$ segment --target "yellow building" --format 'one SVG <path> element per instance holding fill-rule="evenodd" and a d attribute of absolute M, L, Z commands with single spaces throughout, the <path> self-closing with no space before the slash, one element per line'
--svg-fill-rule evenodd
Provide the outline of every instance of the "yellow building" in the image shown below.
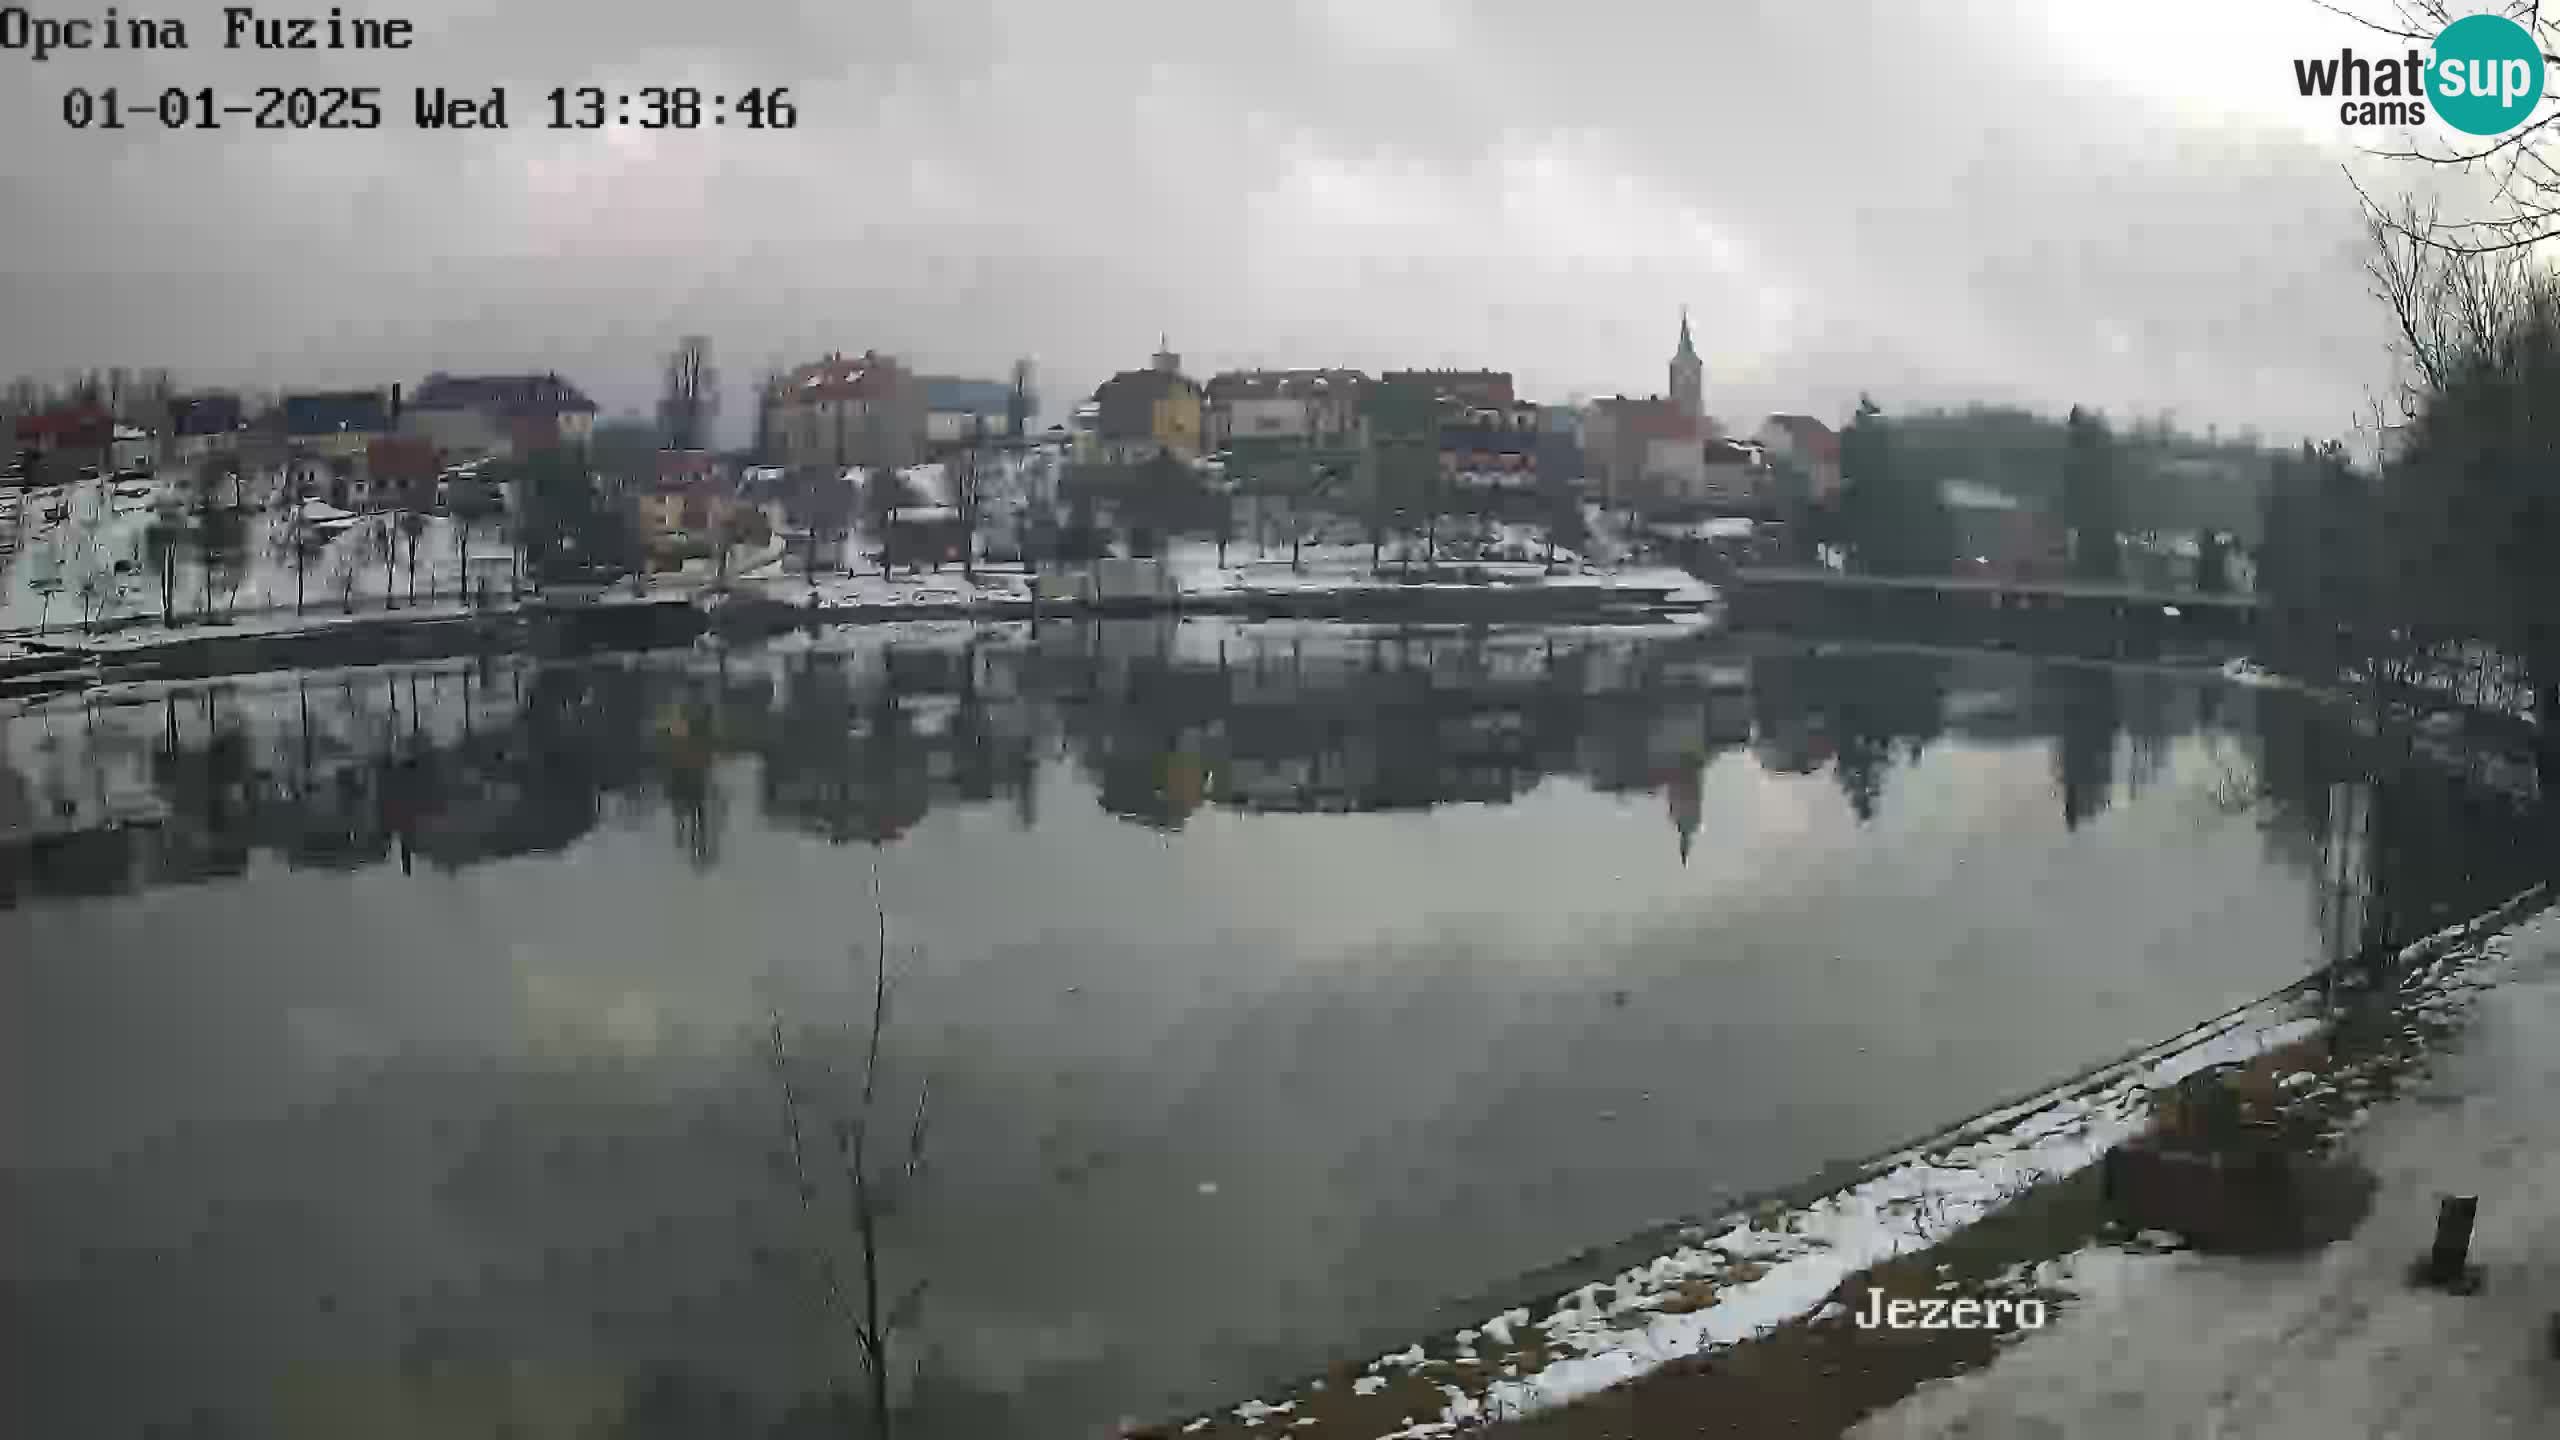
<path fill-rule="evenodd" d="M 643 540 L 653 553 L 669 557 L 686 550 L 707 551 L 721 535 L 735 535 L 745 510 L 756 508 L 738 496 L 733 478 L 715 458 L 702 451 L 662 451 L 655 482 L 634 495 L 635 517 Z"/>
<path fill-rule="evenodd" d="M 1119 372 L 1096 391 L 1095 457 L 1106 463 L 1135 464 L 1165 452 L 1186 461 L 1202 454 L 1204 410 L 1202 388 L 1179 372 L 1179 355 L 1160 349 L 1150 369 Z"/>

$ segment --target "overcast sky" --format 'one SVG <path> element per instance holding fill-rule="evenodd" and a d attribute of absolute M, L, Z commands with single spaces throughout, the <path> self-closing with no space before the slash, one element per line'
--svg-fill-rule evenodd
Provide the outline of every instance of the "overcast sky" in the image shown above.
<path fill-rule="evenodd" d="M 1495 0 L 1307 0 L 1252 6 L 1160 0 L 783 0 L 344 4 L 349 12 L 414 20 L 417 48 L 399 55 L 226 53 L 212 4 L 133 0 L 122 11 L 193 19 L 187 53 L 0 54 L 0 114 L 15 139 L 0 162 L 0 372 L 166 363 L 187 383 L 410 384 L 429 369 L 560 369 L 614 412 L 649 403 L 657 355 L 684 331 L 706 332 L 733 383 L 768 363 L 876 346 L 935 369 L 998 376 L 1013 355 L 1034 357 L 1049 418 L 1168 334 L 1193 375 L 1246 363 L 1507 367 L 1533 398 L 1660 389 L 1681 303 L 1691 306 L 1713 412 L 1740 420 L 1779 408 L 1837 415 L 1865 388 L 1892 409 L 1985 398 L 2320 436 L 2339 434 L 2388 374 L 2343 162 L 2353 153 L 2333 109 L 2292 95 L 2290 62 L 2357 38 L 2306 0 L 1985 0 L 1927 5 Z M 68 130 L 59 113 L 64 88 L 117 86 L 128 104 L 168 86 L 383 85 L 389 125 L 373 135 Z M 796 132 L 540 129 L 551 86 L 690 84 L 721 93 L 788 85 L 800 111 Z M 406 97 L 419 82 L 512 91 L 509 132 L 418 133 Z"/>

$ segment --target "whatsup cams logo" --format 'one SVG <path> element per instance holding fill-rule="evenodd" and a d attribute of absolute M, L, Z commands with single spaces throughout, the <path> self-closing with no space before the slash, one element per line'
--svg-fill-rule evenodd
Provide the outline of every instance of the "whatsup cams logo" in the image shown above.
<path fill-rule="evenodd" d="M 2437 34 L 2428 53 L 2412 49 L 2400 57 L 2375 58 L 2344 49 L 2335 57 L 2292 61 L 2298 92 L 2305 98 L 2338 99 L 2340 123 L 2351 126 L 2420 126 L 2433 115 L 2454 129 L 2474 136 L 2495 137 L 2524 125 L 2543 97 L 2546 59 L 2534 35 L 2525 25 L 2503 15 L 2475 14 L 2455 19 Z"/>

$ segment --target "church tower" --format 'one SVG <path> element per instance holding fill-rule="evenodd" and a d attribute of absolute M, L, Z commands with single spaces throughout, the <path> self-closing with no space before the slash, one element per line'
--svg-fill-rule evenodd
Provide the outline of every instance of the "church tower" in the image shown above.
<path fill-rule="evenodd" d="M 1682 306 L 1678 349 L 1669 363 L 1669 397 L 1682 414 L 1694 419 L 1703 417 L 1703 365 L 1693 346 L 1686 306 Z"/>

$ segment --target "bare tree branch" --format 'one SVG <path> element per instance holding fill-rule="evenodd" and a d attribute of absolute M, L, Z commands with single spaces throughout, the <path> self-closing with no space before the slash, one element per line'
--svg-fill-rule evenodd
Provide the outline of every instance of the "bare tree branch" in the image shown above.
<path fill-rule="evenodd" d="M 807 1168 L 798 1092 L 790 1077 L 781 1013 L 777 1008 L 770 1015 L 770 1039 L 772 1063 L 784 1099 L 786 1127 L 794 1179 L 804 1217 L 814 1224 L 816 1189 Z M 819 1247 L 818 1264 L 832 1311 L 841 1321 L 852 1323 L 851 1310 L 830 1245 Z"/>
<path fill-rule="evenodd" d="M 2431 35 L 2422 34 L 2414 30 L 2394 28 L 2350 11 L 2327 0 L 2309 0 L 2313 5 L 2378 33 L 2396 38 L 2420 41 L 2432 39 Z"/>

